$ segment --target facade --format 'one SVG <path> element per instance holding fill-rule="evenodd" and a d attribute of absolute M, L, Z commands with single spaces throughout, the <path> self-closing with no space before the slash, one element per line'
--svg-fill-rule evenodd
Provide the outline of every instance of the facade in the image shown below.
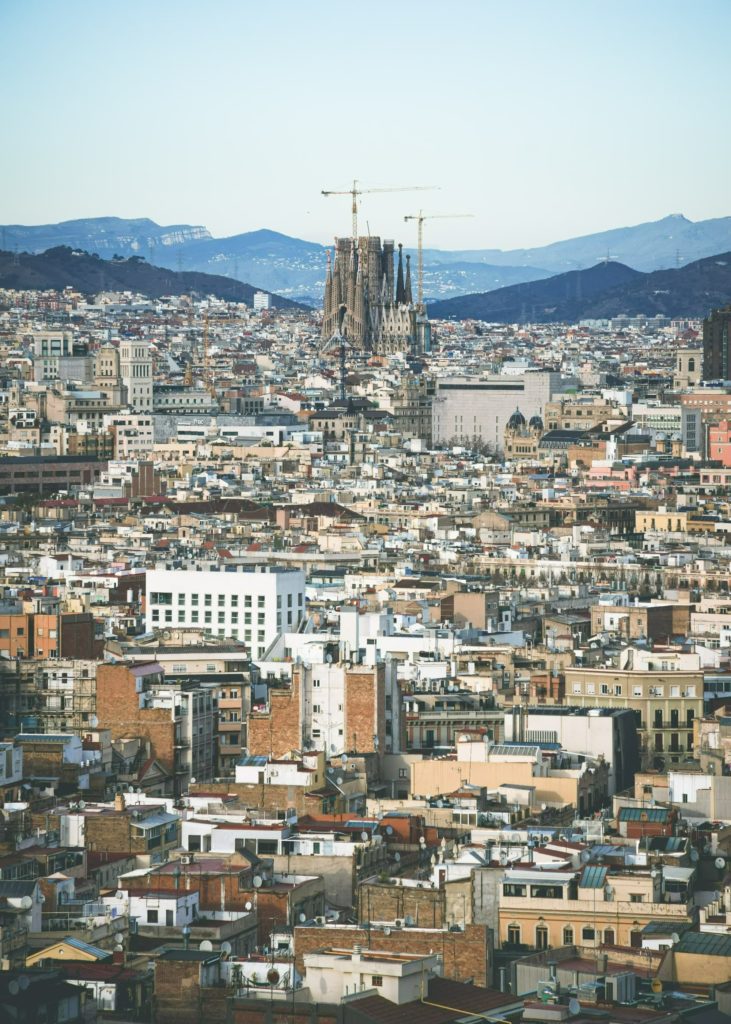
<path fill-rule="evenodd" d="M 645 668 L 629 669 L 568 667 L 565 671 L 566 683 L 566 701 L 581 707 L 614 708 L 629 708 L 637 713 L 643 767 L 648 765 L 663 766 L 667 762 L 676 763 L 692 756 L 694 744 L 693 732 L 695 719 L 703 716 L 703 672 L 688 672 L 673 669 L 666 658 L 667 670 L 662 669 L 662 655 L 658 655 L 658 670 Z"/>
<path fill-rule="evenodd" d="M 428 351 L 430 346 L 430 335 L 425 313 L 414 306 L 411 287 L 410 256 L 406 256 L 405 273 L 402 248 L 399 244 L 397 274 L 394 282 L 394 243 L 374 236 L 359 237 L 356 244 L 352 238 L 337 238 L 334 265 L 328 264 L 325 288 L 322 337 L 325 342 L 340 334 L 356 350 L 382 353 Z"/>
<path fill-rule="evenodd" d="M 703 377 L 703 348 L 679 348 L 676 355 L 677 360 L 673 383 L 675 390 L 684 390 L 698 385 Z"/>
<path fill-rule="evenodd" d="M 496 375 L 480 378 L 442 378 L 437 380 L 433 406 L 432 437 L 435 443 L 474 443 L 487 446 L 496 451 L 502 451 L 505 430 L 512 415 L 518 406 L 524 418 L 541 417 L 544 406 L 561 387 L 560 375 L 552 371 L 530 371 L 520 375 Z"/>
<path fill-rule="evenodd" d="M 715 309 L 703 320 L 703 380 L 726 381 L 731 380 L 731 305 L 720 309 Z"/>
<path fill-rule="evenodd" d="M 215 636 L 233 638 L 245 643 L 253 657 L 262 658 L 268 648 L 282 631 L 297 631 L 305 610 L 305 577 L 302 571 L 274 566 L 240 567 L 239 571 L 153 570 L 147 571 L 147 600 L 146 623 L 148 631 L 173 627 L 202 629 Z"/>
<path fill-rule="evenodd" d="M 127 392 L 127 403 L 134 411 L 143 412 L 151 411 L 153 406 L 152 358 L 148 342 L 137 340 L 123 340 L 120 344 L 120 375 Z"/>

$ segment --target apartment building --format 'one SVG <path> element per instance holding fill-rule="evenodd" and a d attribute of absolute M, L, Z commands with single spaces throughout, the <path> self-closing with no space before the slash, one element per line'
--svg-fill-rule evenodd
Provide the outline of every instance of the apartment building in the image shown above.
<path fill-rule="evenodd" d="M 294 632 L 299 628 L 305 611 L 305 575 L 303 571 L 276 566 L 227 566 L 224 571 L 198 570 L 148 570 L 147 575 L 146 627 L 148 631 L 175 627 L 202 629 L 215 636 L 233 638 L 245 643 L 252 657 L 261 658 L 282 631 Z"/>
<path fill-rule="evenodd" d="M 143 740 L 146 759 L 154 758 L 171 777 L 172 795 L 176 796 L 185 791 L 192 781 L 214 778 L 217 763 L 216 736 L 213 698 L 210 690 L 191 684 L 166 680 L 159 663 L 136 664 L 120 662 L 100 664 L 97 671 L 97 717 L 99 728 L 110 730 L 113 742 L 138 737 Z"/>
<path fill-rule="evenodd" d="M 570 667 L 565 669 L 566 701 L 581 707 L 612 708 L 631 708 L 636 714 L 641 746 L 642 766 L 663 768 L 667 762 L 676 763 L 692 757 L 694 721 L 703 715 L 703 672 L 680 670 L 671 655 L 659 654 L 638 668 L 596 668 Z"/>
<path fill-rule="evenodd" d="M 499 896 L 499 939 L 502 949 L 515 951 L 540 950 L 575 944 L 597 948 L 603 944 L 639 948 L 642 944 L 642 929 L 652 921 L 658 920 L 681 926 L 691 922 L 687 903 L 671 900 L 663 870 L 636 869 L 610 872 L 607 866 L 589 863 L 581 871 L 523 867 L 509 868 L 504 873 Z"/>

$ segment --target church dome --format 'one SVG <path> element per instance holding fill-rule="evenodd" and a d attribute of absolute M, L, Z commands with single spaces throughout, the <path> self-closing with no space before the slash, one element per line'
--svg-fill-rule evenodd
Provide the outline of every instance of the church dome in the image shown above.
<path fill-rule="evenodd" d="M 507 425 L 509 429 L 518 429 L 525 426 L 526 422 L 525 418 L 518 408 L 516 409 L 509 419 Z"/>
<path fill-rule="evenodd" d="M 531 417 L 528 424 L 530 428 L 538 430 L 543 430 L 543 422 L 540 416 L 536 414 Z"/>

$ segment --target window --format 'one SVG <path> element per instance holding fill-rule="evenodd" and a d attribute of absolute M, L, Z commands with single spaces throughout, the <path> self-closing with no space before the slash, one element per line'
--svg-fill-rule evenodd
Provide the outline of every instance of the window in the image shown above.
<path fill-rule="evenodd" d="M 373 987 L 383 987 L 383 977 L 378 975 L 373 975 L 371 978 L 371 983 Z"/>
<path fill-rule="evenodd" d="M 199 601 L 199 597 L 197 593 L 195 593 L 191 595 L 191 604 L 194 606 L 198 606 Z"/>
<path fill-rule="evenodd" d="M 621 684 L 615 684 L 614 691 L 616 696 L 621 696 L 622 694 L 622 688 Z"/>
<path fill-rule="evenodd" d="M 259 596 L 257 599 L 257 607 L 261 609 L 265 607 L 265 600 L 264 596 Z"/>
<path fill-rule="evenodd" d="M 174 925 L 174 914 L 172 910 L 166 910 L 165 915 L 166 913 L 166 920 L 165 922 L 167 927 L 170 927 Z"/>
<path fill-rule="evenodd" d="M 257 855 L 276 855 L 278 852 L 278 841 L 275 839 L 259 839 L 257 846 Z"/>
<path fill-rule="evenodd" d="M 399 778 L 406 778 L 407 776 L 407 769 L 403 768 L 402 768 L 400 769 L 399 770 Z"/>
<path fill-rule="evenodd" d="M 259 613 L 257 617 L 257 621 L 258 625 L 265 625 L 265 614 L 261 613 Z"/>
<path fill-rule="evenodd" d="M 246 595 L 244 600 L 244 604 L 245 608 L 251 608 L 252 606 L 252 599 L 250 595 Z"/>
<path fill-rule="evenodd" d="M 238 595 L 232 595 L 231 598 L 231 607 L 234 608 L 238 608 Z"/>
<path fill-rule="evenodd" d="M 147 923 L 158 923 L 158 909 L 147 909 Z"/>
<path fill-rule="evenodd" d="M 209 593 L 204 596 L 204 603 L 206 607 L 211 607 L 212 601 L 212 597 Z"/>
<path fill-rule="evenodd" d="M 581 683 L 574 683 L 573 686 L 573 693 L 576 694 L 581 694 L 582 690 L 582 688 Z"/>
<path fill-rule="evenodd" d="M 582 930 L 582 939 L 586 941 L 594 941 L 595 937 L 595 932 L 593 927 L 588 926 L 584 926 Z"/>
<path fill-rule="evenodd" d="M 594 694 L 595 692 L 595 684 L 593 683 L 587 683 L 586 686 L 586 690 L 587 694 Z"/>
<path fill-rule="evenodd" d="M 513 883 L 503 883 L 503 896 L 522 897 L 526 897 L 526 887 L 527 886 Z"/>
<path fill-rule="evenodd" d="M 601 694 L 606 695 L 610 694 L 609 693 L 609 685 L 607 684 L 601 684 Z"/>
<path fill-rule="evenodd" d="M 548 949 L 548 928 L 544 925 L 537 925 L 535 932 L 535 940 L 536 949 L 543 950 Z"/>
<path fill-rule="evenodd" d="M 573 945 L 574 939 L 574 932 L 572 926 L 566 926 L 563 930 L 563 945 Z"/>
<path fill-rule="evenodd" d="M 640 903 L 644 902 L 644 895 L 641 893 L 629 893 L 629 901 L 632 903 Z"/>
<path fill-rule="evenodd" d="M 181 593 L 179 594 L 178 595 L 178 605 L 184 605 L 186 601 L 186 595 L 182 593 Z"/>
<path fill-rule="evenodd" d="M 195 610 L 191 612 L 191 621 L 193 624 L 197 624 L 199 620 L 199 614 L 197 610 Z"/>
<path fill-rule="evenodd" d="M 507 934 L 507 942 L 511 945 L 519 945 L 521 941 L 521 930 L 519 925 L 515 924 L 508 925 Z"/>
<path fill-rule="evenodd" d="M 642 697 L 643 695 L 643 691 L 642 686 L 634 686 L 633 689 L 633 696 L 638 697 Z"/>
<path fill-rule="evenodd" d="M 218 623 L 220 624 L 224 624 L 225 622 L 225 612 L 219 612 L 218 615 Z"/>

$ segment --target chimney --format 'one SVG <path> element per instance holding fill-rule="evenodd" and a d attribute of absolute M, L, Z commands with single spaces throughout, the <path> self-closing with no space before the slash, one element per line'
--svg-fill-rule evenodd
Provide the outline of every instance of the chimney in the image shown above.
<path fill-rule="evenodd" d="M 115 793 L 114 803 L 114 807 L 115 811 L 124 811 L 126 806 L 124 794 L 121 792 Z"/>

